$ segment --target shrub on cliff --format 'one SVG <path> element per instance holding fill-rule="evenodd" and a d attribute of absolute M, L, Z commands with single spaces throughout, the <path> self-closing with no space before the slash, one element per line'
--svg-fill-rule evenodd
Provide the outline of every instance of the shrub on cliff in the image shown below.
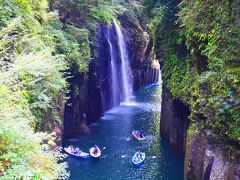
<path fill-rule="evenodd" d="M 61 159 L 62 157 L 58 150 L 50 150 L 49 146 L 42 144 L 43 135 L 34 132 L 32 128 L 29 123 L 35 119 L 29 107 L 28 101 L 23 94 L 23 92 L 15 87 L 13 91 L 10 87 L 4 85 L 0 85 L 0 153 L 0 179 L 56 179 L 61 176 L 67 178 L 68 176 L 65 170 L 67 164 L 63 163 L 58 164 L 57 161 Z"/>
<path fill-rule="evenodd" d="M 16 178 L 23 179 L 50 179 L 67 178 L 66 167 L 66 163 L 58 163 L 62 156 L 57 149 L 52 150 L 48 145 L 43 143 L 43 136 L 39 135 L 38 131 L 51 131 L 54 123 L 59 123 L 59 118 L 56 113 L 56 105 L 55 100 L 62 92 L 66 91 L 67 85 L 65 71 L 75 63 L 80 71 L 86 71 L 90 57 L 90 51 L 88 37 L 88 31 L 69 25 L 65 27 L 59 20 L 57 12 L 48 12 L 48 5 L 47 1 L 9 0 L 11 1 L 1 0 L 0 5 L 0 106 L 0 178 L 7 179 L 12 179 Z"/>
<path fill-rule="evenodd" d="M 240 97 L 239 95 L 240 83 L 239 79 L 240 75 L 240 44 L 239 3 L 236 1 L 202 1 L 182 0 L 179 6 L 177 1 L 154 1 L 148 2 L 145 11 L 151 32 L 155 42 L 155 51 L 157 52 L 158 58 L 163 60 L 163 81 L 175 98 L 179 98 L 191 107 L 191 119 L 199 121 L 199 115 L 207 119 L 206 126 L 213 132 L 216 142 L 223 142 L 229 146 L 240 147 L 240 116 L 239 103 Z"/>
<path fill-rule="evenodd" d="M 239 8 L 236 3 L 223 1 L 222 2 L 202 1 L 190 1 L 184 0 L 180 5 L 179 17 L 182 29 L 182 33 L 186 38 L 186 44 L 191 53 L 191 58 L 197 58 L 194 65 L 198 70 L 200 86 L 200 94 L 203 98 L 199 98 L 199 104 L 201 107 L 202 112 L 210 118 L 210 125 L 214 133 L 216 138 L 224 140 L 228 143 L 236 143 L 240 146 L 240 131 L 238 127 L 240 126 L 240 120 L 239 102 L 240 98 L 239 94 L 240 82 L 240 43 L 238 40 L 240 37 L 240 28 L 239 28 L 237 12 Z M 201 63 L 200 60 L 204 61 L 204 57 L 206 57 L 206 68 L 199 67 Z M 209 112 L 209 108 L 214 109 L 214 119 Z"/>

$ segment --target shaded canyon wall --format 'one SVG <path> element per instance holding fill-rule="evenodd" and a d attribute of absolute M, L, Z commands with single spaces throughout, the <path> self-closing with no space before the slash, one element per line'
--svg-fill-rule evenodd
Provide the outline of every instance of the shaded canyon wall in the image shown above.
<path fill-rule="evenodd" d="M 211 132 L 207 130 L 203 130 L 200 124 L 201 123 L 197 123 L 191 127 L 188 131 L 187 138 L 186 152 L 185 157 L 185 163 L 184 167 L 185 171 L 185 180 L 193 180 L 197 179 L 202 180 L 209 180 L 207 179 L 216 180 L 240 180 L 240 160 L 235 153 L 232 157 L 225 150 L 224 151 L 225 147 L 218 147 L 214 144 L 212 139 Z"/>
<path fill-rule="evenodd" d="M 189 108 L 180 101 L 176 99 L 173 98 L 168 90 L 165 86 L 163 86 L 162 97 L 161 113 L 160 128 L 161 137 L 165 139 L 169 143 L 171 147 L 180 152 L 185 152 L 185 142 L 186 144 L 185 138 L 188 126 L 189 126 L 189 122 L 188 118 L 189 112 Z"/>
<path fill-rule="evenodd" d="M 161 114 L 160 127 L 161 137 L 168 141 L 171 147 L 179 152 L 183 152 L 185 154 L 184 171 L 184 180 L 240 180 L 240 157 L 233 150 L 230 155 L 225 149 L 224 145 L 219 145 L 217 146 L 213 139 L 211 132 L 206 128 L 206 119 L 201 116 L 195 116 L 196 122 L 189 122 L 188 117 L 190 113 L 188 107 L 179 100 L 173 98 L 167 88 L 163 86 Z"/>

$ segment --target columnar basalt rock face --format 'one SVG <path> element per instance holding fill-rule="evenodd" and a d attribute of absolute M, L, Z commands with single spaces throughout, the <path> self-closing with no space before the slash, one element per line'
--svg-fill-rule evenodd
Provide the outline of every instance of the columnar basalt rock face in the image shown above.
<path fill-rule="evenodd" d="M 95 66 L 96 66 L 95 70 L 97 81 L 97 87 L 100 88 L 101 100 L 100 98 L 101 103 L 102 111 L 104 111 L 108 110 L 111 106 L 111 63 L 111 57 L 109 49 L 108 35 L 109 27 L 105 25 L 100 23 L 98 26 L 96 33 L 97 35 L 96 39 L 97 53 L 97 58 L 95 62 Z"/>
<path fill-rule="evenodd" d="M 108 27 L 100 22 L 96 31 L 96 46 L 92 47 L 92 54 L 95 50 L 97 52 L 97 56 L 90 61 L 88 72 L 86 73 L 80 73 L 75 70 L 77 69 L 72 69 L 71 72 L 75 72 L 69 80 L 70 86 L 70 90 L 69 94 L 70 98 L 67 103 L 65 108 L 64 129 L 64 133 L 66 136 L 70 135 L 82 135 L 89 134 L 90 130 L 88 129 L 88 125 L 97 120 L 101 116 L 104 111 L 108 110 L 111 106 L 111 102 L 110 89 L 111 85 L 110 68 L 110 63 L 109 44 L 107 40 Z"/>
<path fill-rule="evenodd" d="M 188 107 L 184 105 L 184 104 L 177 100 L 174 100 L 168 90 L 164 87 L 163 88 L 162 97 L 161 116 L 160 125 L 160 129 L 161 137 L 162 137 L 167 140 L 172 147 L 177 150 L 181 152 L 185 152 L 185 137 L 187 128 L 189 123 L 188 120 L 189 111 Z"/>
<path fill-rule="evenodd" d="M 69 80 L 70 86 L 70 90 L 68 95 L 69 99 L 65 107 L 64 127 L 64 135 L 73 134 L 79 134 L 80 130 L 81 122 L 83 114 L 86 114 L 87 110 L 87 102 L 85 97 L 87 97 L 87 83 L 86 74 L 80 73 L 75 73 Z"/>
<path fill-rule="evenodd" d="M 106 83 L 101 85 L 98 83 L 105 80 L 97 77 L 97 69 L 106 70 L 101 66 L 105 65 L 99 66 L 96 59 L 91 61 L 89 68 L 89 73 L 79 73 L 73 69 L 72 72 L 75 72 L 69 80 L 70 85 L 69 94 L 68 92 L 69 99 L 65 106 L 64 127 L 64 135 L 82 135 L 89 134 L 90 131 L 87 126 L 93 122 L 101 116 L 103 111 L 101 99 L 101 91 L 103 91 L 103 87 L 107 88 Z"/>
<path fill-rule="evenodd" d="M 185 175 L 184 179 L 187 180 L 240 180 L 240 159 L 237 155 L 233 153 L 234 158 L 226 153 L 225 148 L 221 146 L 217 147 L 212 138 L 211 132 L 205 129 L 203 124 L 206 120 L 201 120 L 201 117 L 198 117 L 197 121 L 188 128 L 189 123 L 187 119 L 189 112 L 188 108 L 182 103 L 178 100 L 174 100 L 171 95 L 169 91 L 163 86 L 161 116 L 160 127 L 161 137 L 168 141 L 169 143 L 174 149 L 185 153 L 184 173 Z"/>
<path fill-rule="evenodd" d="M 99 61 L 95 59 L 95 60 L 92 60 L 89 66 L 88 79 L 88 96 L 84 98 L 87 98 L 87 104 L 88 102 L 86 117 L 84 117 L 87 125 L 91 124 L 93 122 L 102 115 L 103 109 L 101 101 L 101 86 L 99 86 L 99 82 L 98 77 L 96 72 L 97 66 L 96 60 L 97 61 Z"/>
<path fill-rule="evenodd" d="M 193 180 L 197 179 L 204 180 L 209 180 L 207 179 L 216 180 L 220 179 L 223 180 L 240 180 L 240 161 L 239 157 L 235 156 L 234 160 L 231 160 L 231 157 L 224 151 L 224 147 L 220 148 L 215 146 L 212 142 L 211 134 L 209 131 L 201 130 L 202 128 L 198 125 L 188 133 L 188 136 L 186 149 L 185 160 L 185 180 Z"/>

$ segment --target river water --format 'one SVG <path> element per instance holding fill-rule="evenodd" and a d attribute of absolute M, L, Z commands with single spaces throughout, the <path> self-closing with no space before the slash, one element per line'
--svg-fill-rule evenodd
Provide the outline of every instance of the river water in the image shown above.
<path fill-rule="evenodd" d="M 146 180 L 150 179 L 163 180 L 183 180 L 183 156 L 171 150 L 167 143 L 162 139 L 160 137 L 160 122 L 161 96 L 161 87 L 154 85 L 148 85 L 142 87 L 139 91 L 135 92 L 135 103 L 124 104 L 114 108 L 104 114 L 104 115 L 97 123 L 90 126 L 91 132 L 92 132 L 89 136 L 73 139 L 64 139 L 64 145 L 70 145 L 79 146 L 81 150 L 86 151 L 96 143 L 101 148 L 106 147 L 99 160 L 94 160 L 90 158 L 84 160 L 67 157 L 66 160 L 69 165 L 69 170 L 71 174 L 70 179 L 73 180 L 101 180 L 113 180 L 142 179 Z M 144 165 L 137 169 L 132 165 L 131 158 L 138 148 L 139 149 L 146 153 L 146 159 Z M 141 142 L 137 141 L 131 137 L 131 131 L 134 129 L 141 129 L 146 136 L 146 140 Z"/>

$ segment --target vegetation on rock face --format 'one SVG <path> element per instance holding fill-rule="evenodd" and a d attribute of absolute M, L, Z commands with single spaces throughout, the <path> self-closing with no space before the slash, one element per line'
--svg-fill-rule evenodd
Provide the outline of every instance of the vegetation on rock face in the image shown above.
<path fill-rule="evenodd" d="M 240 74 L 240 46 L 239 3 L 232 1 L 198 1 L 184 0 L 180 2 L 167 1 L 154 1 L 146 7 L 146 12 L 154 40 L 155 44 L 155 49 L 159 59 L 163 59 L 163 79 L 166 85 L 174 97 L 180 99 L 191 107 L 191 120 L 196 121 L 205 121 L 205 128 L 211 130 L 217 143 L 224 142 L 229 148 L 240 145 L 240 98 L 239 94 L 240 84 L 239 80 Z"/>
<path fill-rule="evenodd" d="M 207 61 L 207 65 L 203 72 L 200 72 L 198 81 L 201 88 L 200 95 L 201 95 L 199 103 L 200 104 L 202 113 L 206 114 L 210 119 L 209 125 L 214 131 L 216 136 L 229 142 L 234 142 L 240 145 L 240 115 L 239 102 L 240 98 L 239 94 L 240 80 L 239 81 L 240 73 L 240 43 L 238 40 L 240 37 L 240 26 L 237 22 L 239 17 L 237 17 L 237 10 L 239 9 L 234 2 L 210 2 L 206 3 L 202 2 L 193 2 L 183 1 L 180 5 L 180 10 L 179 15 L 183 34 L 187 37 L 191 37 L 185 42 L 190 50 L 192 56 L 196 56 L 198 52 L 202 57 L 206 57 Z M 211 118 L 211 113 L 208 109 L 214 109 L 214 114 Z M 197 21 L 200 23 L 193 23 Z M 206 14 L 204 16 L 200 14 Z M 193 42 L 194 39 L 197 42 Z M 200 57 L 198 61 L 201 61 Z"/>
<path fill-rule="evenodd" d="M 238 1 L 209 1 L 193 0 L 171 1 L 166 0 L 136 1 L 84 1 L 80 0 L 62 1 L 51 1 L 51 8 L 57 11 L 50 11 L 48 1 L 16 0 L 0 0 L 0 179 L 12 179 L 16 178 L 23 179 L 63 179 L 69 177 L 65 170 L 66 164 L 58 162 L 62 157 L 58 150 L 54 149 L 53 136 L 37 132 L 42 131 L 51 131 L 54 126 L 61 123 L 60 118 L 56 112 L 57 108 L 56 99 L 63 93 L 67 91 L 68 84 L 66 80 L 69 69 L 73 68 L 78 72 L 86 72 L 92 55 L 89 47 L 95 43 L 95 32 L 98 22 L 109 24 L 119 16 L 130 18 L 133 22 L 139 18 L 143 19 L 152 35 L 153 43 L 152 54 L 156 53 L 163 66 L 163 79 L 165 84 L 175 98 L 180 99 L 191 107 L 191 118 L 193 122 L 203 121 L 206 128 L 212 131 L 214 137 L 217 142 L 223 142 L 230 148 L 240 146 L 240 78 L 240 48 L 240 28 L 239 5 Z M 130 39 L 137 44 L 143 40 L 148 41 L 146 37 L 139 35 Z M 76 88 L 75 95 L 82 93 Z M 136 22 L 133 26 L 140 28 Z"/>
<path fill-rule="evenodd" d="M 67 60 L 67 51 L 61 52 L 62 42 L 58 39 L 69 39 L 64 34 L 57 12 L 48 12 L 48 4 L 46 0 L 41 2 L 24 0 L 13 0 L 9 1 L 1 0 L 0 5 L 1 12 L 0 19 L 0 173 L 3 179 L 12 179 L 16 178 L 23 179 L 29 178 L 36 179 L 56 179 L 61 176 L 63 178 L 68 176 L 65 170 L 66 164 L 57 162 L 62 158 L 58 150 L 52 150 L 53 140 L 49 139 L 48 143 L 42 143 L 47 136 L 33 132 L 40 130 L 46 131 L 51 130 L 52 123 L 59 123 L 59 118 L 56 114 L 56 108 L 55 99 L 66 89 L 67 85 L 65 78 L 63 78 L 63 73 L 69 64 Z M 47 119 L 43 117 L 48 114 Z M 53 121 L 48 120 L 53 118 Z"/>
<path fill-rule="evenodd" d="M 68 71 L 73 68 L 78 72 L 87 72 L 89 63 L 91 58 L 90 50 L 90 46 L 94 41 L 95 31 L 97 22 L 110 23 L 118 17 L 116 16 L 128 10 L 119 2 L 112 4 L 112 2 L 98 1 L 85 2 L 81 1 L 72 1 L 59 4 L 59 1 L 51 1 L 51 9 L 56 9 L 56 11 L 49 11 L 49 5 L 47 0 L 40 1 L 22 0 L 1 0 L 0 3 L 0 179 L 12 179 L 16 178 L 23 179 L 63 179 L 68 177 L 65 163 L 58 163 L 63 158 L 59 151 L 55 147 L 54 140 L 55 134 L 49 135 L 37 132 L 45 131 L 48 132 L 61 123 L 60 117 L 57 113 L 58 105 L 55 100 L 67 91 L 68 84 L 66 80 L 68 76 Z"/>

